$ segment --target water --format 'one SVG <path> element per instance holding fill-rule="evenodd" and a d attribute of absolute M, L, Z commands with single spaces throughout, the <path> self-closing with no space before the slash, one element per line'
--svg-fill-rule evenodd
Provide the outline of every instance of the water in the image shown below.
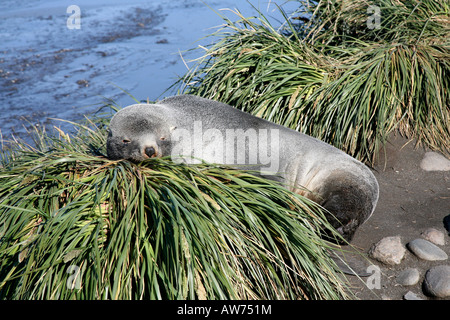
<path fill-rule="evenodd" d="M 210 43 L 211 39 L 198 40 L 213 32 L 224 21 L 211 9 L 238 8 L 246 17 L 257 14 L 251 3 L 265 14 L 276 19 L 282 19 L 274 4 L 284 5 L 288 12 L 296 8 L 295 2 L 254 0 L 250 1 L 216 0 L 160 0 L 146 1 L 104 0 L 96 1 L 78 0 L 76 4 L 80 10 L 80 20 L 70 18 L 75 11 L 67 10 L 74 1 L 48 0 L 0 0 L 0 130 L 4 139 L 8 139 L 11 135 L 24 136 L 27 126 L 37 124 L 49 126 L 56 125 L 63 128 L 68 125 L 51 119 L 78 121 L 85 115 L 96 111 L 106 99 L 112 99 L 122 107 L 135 102 L 124 90 L 139 100 L 155 100 L 176 92 L 165 92 L 178 78 L 187 72 L 187 68 L 196 65 L 188 61 L 199 56 L 200 52 L 189 53 L 185 50 Z M 221 11 L 234 20 L 238 19 L 231 12 Z M 72 28 L 78 21 L 80 29 Z"/>

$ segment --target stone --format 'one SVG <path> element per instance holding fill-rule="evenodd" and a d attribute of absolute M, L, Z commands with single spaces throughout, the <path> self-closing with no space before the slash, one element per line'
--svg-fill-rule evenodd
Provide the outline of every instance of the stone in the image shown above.
<path fill-rule="evenodd" d="M 443 220 L 444 226 L 444 227 L 448 233 L 449 236 L 450 234 L 450 215 L 446 215 L 448 216 L 445 216 Z"/>
<path fill-rule="evenodd" d="M 404 299 L 407 300 L 423 300 L 423 299 L 419 297 L 414 293 L 410 291 L 409 291 L 404 295 Z"/>
<path fill-rule="evenodd" d="M 420 276 L 419 271 L 415 268 L 408 268 L 399 273 L 396 279 L 398 284 L 405 286 L 411 286 L 417 284 L 420 278 Z"/>
<path fill-rule="evenodd" d="M 437 245 L 445 245 L 445 237 L 444 233 L 434 228 L 428 228 L 421 234 L 424 239 L 429 241 Z"/>
<path fill-rule="evenodd" d="M 426 272 L 424 281 L 423 285 L 426 292 L 432 296 L 442 298 L 450 297 L 450 265 L 441 265 L 433 267 Z"/>
<path fill-rule="evenodd" d="M 400 236 L 393 236 L 391 237 L 386 237 L 382 239 L 377 243 L 371 247 L 369 251 L 369 255 L 373 258 L 383 263 L 390 265 L 399 265 L 406 252 L 406 248 L 402 245 L 401 241 Z"/>
<path fill-rule="evenodd" d="M 433 261 L 446 260 L 448 257 L 446 253 L 441 249 L 432 243 L 426 240 L 422 239 L 416 239 L 411 241 L 407 244 L 408 248 L 418 257 L 421 259 L 429 261 Z"/>
<path fill-rule="evenodd" d="M 450 171 L 450 160 L 448 159 L 442 155 L 436 152 L 426 152 L 420 164 L 420 166 L 423 170 L 428 171 Z"/>

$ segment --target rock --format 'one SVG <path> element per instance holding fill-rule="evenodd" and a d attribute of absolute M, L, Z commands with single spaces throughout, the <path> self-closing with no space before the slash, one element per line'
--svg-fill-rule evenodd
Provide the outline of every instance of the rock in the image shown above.
<path fill-rule="evenodd" d="M 417 284 L 420 278 L 420 276 L 419 271 L 415 268 L 410 268 L 403 270 L 397 277 L 397 282 L 401 285 L 407 286 L 411 286 Z"/>
<path fill-rule="evenodd" d="M 442 265 L 433 267 L 426 272 L 424 281 L 423 285 L 426 292 L 431 295 L 435 297 L 444 298 L 450 296 L 450 265 Z"/>
<path fill-rule="evenodd" d="M 409 291 L 404 295 L 404 299 L 407 300 L 423 300 L 414 293 L 410 291 Z"/>
<path fill-rule="evenodd" d="M 429 241 L 437 245 L 445 245 L 445 237 L 444 233 L 436 229 L 432 228 L 429 228 L 423 232 L 421 234 L 424 239 Z"/>
<path fill-rule="evenodd" d="M 426 152 L 420 164 L 420 166 L 423 170 L 428 171 L 450 171 L 450 162 L 447 158 L 440 154 L 436 152 Z"/>
<path fill-rule="evenodd" d="M 390 265 L 395 265 L 400 263 L 406 253 L 406 249 L 404 247 L 401 243 L 400 236 L 394 236 L 392 237 L 386 237 L 382 239 L 377 243 L 371 247 L 369 251 L 369 255 L 373 258 L 383 263 Z"/>
<path fill-rule="evenodd" d="M 88 87 L 89 85 L 89 81 L 87 80 L 81 79 L 83 80 L 79 80 L 75 82 L 81 87 Z"/>
<path fill-rule="evenodd" d="M 431 261 L 446 260 L 448 257 L 446 253 L 441 249 L 432 243 L 426 240 L 422 239 L 415 239 L 407 244 L 408 248 L 419 258 L 424 260 Z"/>
<path fill-rule="evenodd" d="M 443 221 L 444 225 L 445 228 L 448 233 L 449 236 L 450 234 L 450 215 L 446 215 L 448 216 L 444 217 Z"/>

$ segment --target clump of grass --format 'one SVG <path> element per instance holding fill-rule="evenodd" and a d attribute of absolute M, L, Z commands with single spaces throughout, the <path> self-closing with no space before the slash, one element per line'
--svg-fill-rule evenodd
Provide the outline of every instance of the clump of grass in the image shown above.
<path fill-rule="evenodd" d="M 391 133 L 397 131 L 409 138 L 413 138 L 433 149 L 450 155 L 450 80 L 450 53 L 449 4 L 432 0 L 422 1 L 405 1 L 383 0 L 376 2 L 339 0 L 341 1 L 299 1 L 299 12 L 293 16 L 303 22 L 295 24 L 294 19 L 285 15 L 285 28 L 279 30 L 274 28 L 262 14 L 257 18 L 246 18 L 236 10 L 237 22 L 223 16 L 225 26 L 213 35 L 220 38 L 201 55 L 196 64 L 180 81 L 180 92 L 198 95 L 228 103 L 242 110 L 316 137 L 330 143 L 363 161 L 373 162 L 379 150 Z M 368 19 L 374 19 L 368 11 L 370 4 L 380 9 L 380 24 L 368 26 Z"/>
<path fill-rule="evenodd" d="M 340 299 L 348 297 L 336 266 L 328 252 L 330 244 L 320 237 L 321 232 L 332 230 L 318 207 L 306 199 L 288 191 L 277 184 L 243 171 L 209 165 L 188 166 L 173 163 L 167 159 L 153 159 L 136 165 L 127 161 L 110 161 L 104 155 L 107 121 L 101 124 L 80 125 L 78 135 L 69 135 L 61 131 L 56 138 L 38 130 L 35 147 L 15 141 L 8 151 L 3 150 L 0 172 L 0 299 Z"/>

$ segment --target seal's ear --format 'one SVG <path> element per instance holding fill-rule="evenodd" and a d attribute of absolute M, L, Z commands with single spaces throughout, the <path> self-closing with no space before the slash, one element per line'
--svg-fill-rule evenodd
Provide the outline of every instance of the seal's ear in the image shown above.
<path fill-rule="evenodd" d="M 176 128 L 176 126 L 173 126 L 169 128 L 170 133 L 172 133 Z M 166 140 L 166 137 L 165 136 L 161 136 L 160 139 L 162 141 Z"/>

